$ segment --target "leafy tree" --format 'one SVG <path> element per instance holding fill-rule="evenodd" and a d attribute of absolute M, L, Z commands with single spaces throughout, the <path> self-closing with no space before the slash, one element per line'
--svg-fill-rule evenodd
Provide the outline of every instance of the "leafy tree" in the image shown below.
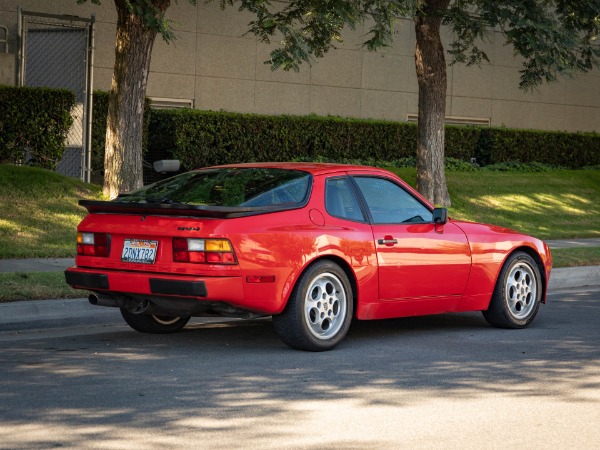
<path fill-rule="evenodd" d="M 447 83 L 445 55 L 440 36 L 441 24 L 447 25 L 454 31 L 455 39 L 448 50 L 454 62 L 477 64 L 489 58 L 476 44 L 487 39 L 492 31 L 499 30 L 515 51 L 523 57 L 520 86 L 529 90 L 544 81 L 555 81 L 558 75 L 589 71 L 600 59 L 600 47 L 596 44 L 600 23 L 600 0 L 374 0 L 293 0 L 272 4 L 267 0 L 219 0 L 221 8 L 234 5 L 257 16 L 248 29 L 265 42 L 282 35 L 281 45 L 271 53 L 271 67 L 298 70 L 301 64 L 322 56 L 341 40 L 340 33 L 345 26 L 353 29 L 358 23 L 369 22 L 369 35 L 364 44 L 370 51 L 391 44 L 398 19 L 410 18 L 414 20 L 416 36 L 415 60 L 419 91 L 419 133 L 417 147 L 417 189 L 435 204 L 449 205 L 450 201 L 446 185 L 443 160 L 444 150 L 444 118 Z M 110 96 L 105 158 L 105 178 L 104 193 L 111 198 L 140 186 L 142 182 L 142 116 L 152 48 L 157 32 L 167 41 L 175 38 L 164 15 L 172 0 L 113 0 L 117 11 L 116 59 Z M 89 0 L 99 5 L 102 0 Z"/>
<path fill-rule="evenodd" d="M 416 35 L 415 63 L 418 82 L 419 102 L 417 157 L 417 190 L 435 204 L 450 205 L 444 170 L 444 117 L 447 86 L 446 63 L 440 32 L 441 25 L 446 25 L 453 31 L 455 37 L 448 50 L 453 63 L 479 64 L 490 59 L 478 45 L 489 38 L 494 31 L 501 31 L 506 41 L 523 60 L 520 82 L 520 88 L 531 89 L 543 82 L 555 81 L 559 76 L 589 71 L 599 62 L 600 48 L 597 42 L 600 22 L 600 0 L 332 0 L 292 0 L 282 8 L 275 9 L 266 1 L 241 1 L 242 6 L 256 13 L 257 19 L 251 25 L 251 31 L 267 43 L 274 35 L 283 35 L 282 46 L 271 53 L 272 67 L 298 70 L 300 64 L 322 56 L 340 40 L 340 32 L 345 25 L 351 28 L 361 22 L 369 23 L 368 39 L 363 44 L 371 51 L 392 43 L 395 26 L 400 18 L 413 18 Z M 222 4 L 235 4 L 236 0 L 221 0 Z"/>
<path fill-rule="evenodd" d="M 169 22 L 164 16 L 172 0 L 113 0 L 117 13 L 117 22 L 115 52 L 115 63 L 109 99 L 104 168 L 105 167 L 103 193 L 109 198 L 114 198 L 121 192 L 127 192 L 142 186 L 143 180 L 142 151 L 143 115 L 152 49 L 157 33 L 167 41 L 173 40 L 174 36 Z M 100 5 L 102 0 L 90 0 L 94 4 Z M 77 0 L 78 5 L 84 3 L 88 0 Z M 187 0 L 194 5 L 197 0 Z"/>

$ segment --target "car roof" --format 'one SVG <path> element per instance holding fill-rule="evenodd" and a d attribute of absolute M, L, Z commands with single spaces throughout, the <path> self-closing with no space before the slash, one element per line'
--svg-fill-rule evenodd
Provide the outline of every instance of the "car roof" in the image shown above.
<path fill-rule="evenodd" d="M 259 163 L 244 163 L 216 166 L 212 168 L 273 168 L 291 170 L 298 170 L 307 172 L 313 175 L 319 175 L 341 173 L 351 171 L 362 171 L 366 173 L 384 175 L 390 176 L 398 180 L 425 204 L 431 208 L 435 207 L 418 192 L 398 176 L 391 172 L 385 169 L 369 166 L 332 163 L 300 162 L 261 162 Z"/>
<path fill-rule="evenodd" d="M 259 163 L 244 163 L 215 166 L 213 167 L 224 168 L 272 168 L 290 170 L 298 170 L 308 172 L 314 175 L 336 172 L 342 172 L 359 170 L 363 171 L 380 172 L 390 173 L 383 169 L 367 166 L 346 164 L 330 163 L 298 162 L 261 162 Z"/>

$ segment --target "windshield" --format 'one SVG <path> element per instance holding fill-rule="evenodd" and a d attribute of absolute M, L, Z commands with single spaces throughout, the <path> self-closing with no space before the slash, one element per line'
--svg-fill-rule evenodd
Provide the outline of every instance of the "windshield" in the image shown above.
<path fill-rule="evenodd" d="M 217 168 L 190 172 L 167 179 L 144 187 L 128 194 L 121 195 L 113 201 L 124 203 L 145 203 L 184 204 L 202 206 L 252 207 L 300 205 L 306 201 L 308 195 L 311 178 L 310 174 L 300 171 L 269 168 Z"/>

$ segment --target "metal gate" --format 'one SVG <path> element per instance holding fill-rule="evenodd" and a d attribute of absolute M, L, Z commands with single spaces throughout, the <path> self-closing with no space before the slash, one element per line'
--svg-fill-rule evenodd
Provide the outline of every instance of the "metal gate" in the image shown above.
<path fill-rule="evenodd" d="M 93 73 L 94 15 L 89 18 L 48 14 L 25 11 L 18 8 L 19 57 L 18 74 L 18 85 L 23 86 L 59 88 L 72 90 L 76 97 L 76 104 L 72 113 L 74 122 L 67 136 L 66 149 L 56 168 L 57 172 L 89 182 L 91 174 L 91 132 Z"/>

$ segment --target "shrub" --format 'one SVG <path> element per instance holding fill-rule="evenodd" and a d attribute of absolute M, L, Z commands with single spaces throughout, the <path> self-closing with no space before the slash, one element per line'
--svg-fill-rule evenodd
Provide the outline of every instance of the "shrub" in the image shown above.
<path fill-rule="evenodd" d="M 489 142 L 487 152 L 479 151 L 484 157 L 485 162 L 492 164 L 514 161 L 526 163 L 535 162 L 557 166 L 562 166 L 570 168 L 579 168 L 584 166 L 600 164 L 600 135 L 593 133 L 572 133 L 552 131 L 522 130 L 501 128 L 487 130 Z"/>
<path fill-rule="evenodd" d="M 150 126 L 150 151 L 168 151 L 174 157 L 181 160 L 183 166 L 189 169 L 209 165 L 258 161 L 286 161 L 301 157 L 311 159 L 319 157 L 338 160 L 346 158 L 379 161 L 413 156 L 416 145 L 416 128 L 415 124 L 346 119 L 329 117 L 267 116 L 186 110 L 161 110 L 152 112 Z"/>
<path fill-rule="evenodd" d="M 347 162 L 358 161 L 379 164 L 384 160 L 395 166 L 394 160 L 406 165 L 406 158 L 415 158 L 417 134 L 416 124 L 412 123 L 310 116 L 267 116 L 191 110 L 159 110 L 151 113 L 149 147 L 153 154 L 160 154 L 162 158 L 175 158 L 181 160 L 183 167 L 190 169 L 204 166 L 242 162 L 264 161 L 315 160 Z M 459 126 L 446 126 L 446 165 L 451 170 L 473 170 L 469 162 L 475 157 L 479 165 L 522 163 L 537 163 L 553 166 L 575 168 L 600 164 L 600 135 L 593 133 L 573 133 Z M 538 170 L 529 166 L 528 170 Z"/>
<path fill-rule="evenodd" d="M 71 111 L 75 103 L 75 95 L 71 91 L 59 89 L 24 87 L 0 86 L 0 110 L 2 114 L 0 118 L 0 160 L 4 161 L 24 163 L 53 170 L 56 164 L 60 160 L 65 149 L 65 142 L 68 131 L 73 122 Z"/>

